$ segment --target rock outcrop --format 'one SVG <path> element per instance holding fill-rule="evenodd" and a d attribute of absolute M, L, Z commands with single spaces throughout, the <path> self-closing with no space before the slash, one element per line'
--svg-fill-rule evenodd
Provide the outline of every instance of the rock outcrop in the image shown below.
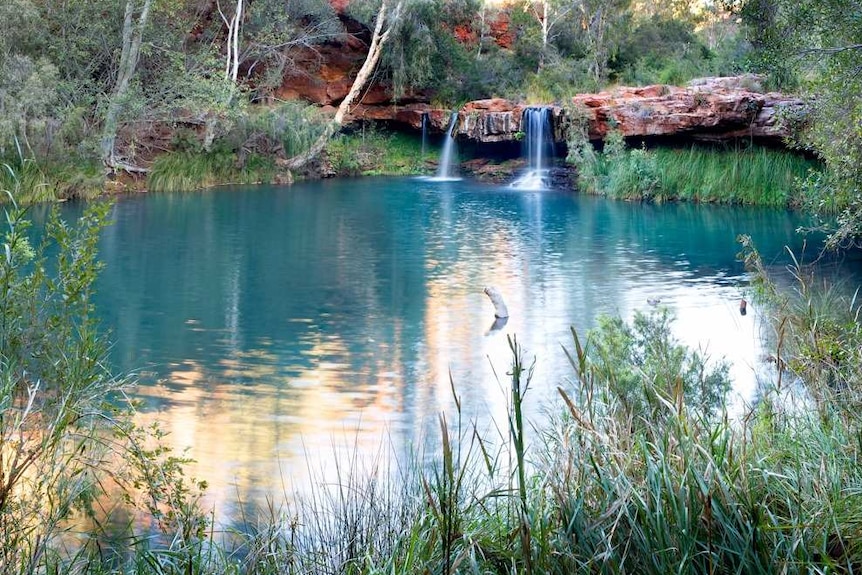
<path fill-rule="evenodd" d="M 790 133 L 780 122 L 781 110 L 800 111 L 805 106 L 801 100 L 777 93 L 763 92 L 758 76 L 747 76 L 694 80 L 684 87 L 657 85 L 642 87 L 622 87 L 594 94 L 577 94 L 562 105 L 551 106 L 555 142 L 564 142 L 571 128 L 586 130 L 590 140 L 601 140 L 613 127 L 629 138 L 680 137 L 699 140 L 729 140 L 737 138 L 749 138 L 780 144 Z M 353 0 L 328 0 L 344 28 L 345 34 L 313 47 L 297 47 L 290 50 L 292 65 L 273 96 L 278 99 L 303 99 L 333 111 L 349 91 L 356 73 L 365 59 L 371 31 L 351 17 L 347 8 Z M 364 92 L 360 101 L 351 111 L 347 121 L 381 121 L 419 130 L 426 113 L 433 131 L 444 132 L 449 124 L 450 110 L 433 109 L 429 104 L 432 94 L 416 93 L 403 95 L 396 99 L 390 86 L 376 81 Z M 496 98 L 471 102 L 459 109 L 458 138 L 484 143 L 516 141 L 523 136 L 521 121 L 526 104 Z M 461 43 L 472 47 L 483 41 L 491 41 L 504 48 L 511 46 L 513 37 L 510 9 L 488 10 L 482 28 L 475 22 L 464 22 L 453 26 L 451 33 Z M 480 38 L 480 28 L 485 36 Z"/>
<path fill-rule="evenodd" d="M 683 137 L 698 140 L 729 140 L 737 138 L 749 138 L 780 143 L 790 135 L 788 128 L 779 121 L 782 113 L 798 114 L 805 106 L 801 99 L 777 93 L 765 93 L 759 89 L 758 78 L 751 76 L 730 78 L 710 78 L 697 80 L 684 87 L 658 85 L 636 88 L 623 87 L 601 93 L 575 95 L 567 106 L 551 105 L 555 141 L 564 142 L 569 129 L 585 129 L 590 139 L 600 141 L 613 127 L 629 138 L 668 137 Z M 459 110 L 458 136 L 483 143 L 514 141 L 523 137 L 522 116 L 528 105 L 496 98 L 471 102 Z M 428 113 L 433 128 L 440 132 L 447 127 L 449 112 L 430 109 L 419 104 L 403 109 L 387 118 L 378 115 L 377 119 L 388 119 L 419 129 L 423 113 Z"/>
<path fill-rule="evenodd" d="M 693 81 L 683 88 L 660 85 L 637 88 L 622 88 L 609 92 L 575 96 L 572 100 L 574 113 L 569 112 L 571 121 L 586 121 L 590 139 L 602 139 L 613 126 L 619 129 L 625 137 L 683 136 L 706 140 L 723 140 L 743 137 L 780 142 L 791 134 L 779 120 L 782 110 L 792 113 L 803 109 L 804 103 L 801 99 L 777 93 L 762 93 L 757 76 L 742 76 L 730 78 L 706 78 Z"/>

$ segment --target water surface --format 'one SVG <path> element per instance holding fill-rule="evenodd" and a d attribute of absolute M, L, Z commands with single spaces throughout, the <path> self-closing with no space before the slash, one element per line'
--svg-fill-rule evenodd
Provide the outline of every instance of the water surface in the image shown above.
<path fill-rule="evenodd" d="M 741 398 L 754 397 L 761 347 L 755 306 L 743 317 L 737 307 L 747 287 L 735 237 L 751 233 L 767 262 L 781 263 L 785 244 L 801 251 L 797 217 L 785 211 L 678 204 L 658 205 L 618 202 L 555 191 L 529 192 L 462 181 L 439 183 L 410 179 L 353 179 L 300 183 L 290 187 L 226 188 L 194 194 L 155 194 L 119 200 L 100 248 L 106 267 L 98 283 L 98 307 L 115 343 L 113 354 L 118 369 L 140 373 L 141 383 L 134 393 L 145 402 L 141 419 L 161 418 L 176 448 L 187 448 L 197 461 L 192 472 L 210 483 L 210 498 L 221 514 L 230 514 L 236 501 L 259 501 L 304 483 L 311 471 L 330 465 L 338 445 L 373 452 L 385 435 L 402 454 L 437 430 L 437 414 L 453 408 L 450 375 L 468 415 L 487 425 L 492 418 L 505 422 L 505 381 L 511 358 L 506 336 L 516 335 L 528 358 L 537 360 L 529 401 L 533 420 L 539 422 L 558 385 L 571 386 L 573 377 L 561 346 L 571 347 L 570 327 L 587 331 L 601 313 L 630 316 L 656 298 L 677 314 L 676 331 L 684 341 L 731 360 Z M 493 307 L 482 289 L 491 284 L 503 294 L 511 316 L 501 329 L 493 330 Z"/>

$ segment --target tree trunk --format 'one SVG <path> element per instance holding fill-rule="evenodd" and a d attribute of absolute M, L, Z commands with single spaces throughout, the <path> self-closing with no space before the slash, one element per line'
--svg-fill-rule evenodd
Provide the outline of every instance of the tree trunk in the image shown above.
<path fill-rule="evenodd" d="M 146 25 L 152 0 L 145 0 L 136 22 L 134 17 L 135 7 L 135 0 L 127 0 L 125 11 L 122 38 L 122 50 L 117 79 L 113 92 L 110 96 L 102 130 L 101 149 L 103 164 L 112 170 L 122 170 L 130 172 L 144 173 L 148 170 L 124 162 L 117 157 L 115 147 L 120 115 L 123 111 L 125 98 L 139 60 L 143 33 Z"/>
<path fill-rule="evenodd" d="M 545 63 L 545 57 L 548 47 L 549 32 L 548 9 L 548 0 L 544 0 L 542 3 L 543 12 L 541 20 L 542 30 L 542 48 L 538 65 L 538 71 L 541 71 Z"/>
<path fill-rule="evenodd" d="M 383 25 L 387 15 L 387 0 L 383 0 L 378 13 L 374 31 L 368 54 L 353 83 L 349 92 L 340 104 L 333 120 L 310 148 L 305 152 L 278 163 L 289 169 L 297 169 L 303 166 L 322 152 L 329 140 L 341 127 L 350 108 L 363 90 L 378 62 L 384 45 L 388 39 L 394 22 L 398 19 L 403 1 L 399 0 L 392 12 L 391 24 L 384 32 Z"/>
<path fill-rule="evenodd" d="M 218 12 L 228 31 L 226 42 L 225 71 L 225 79 L 231 81 L 235 84 L 238 78 L 239 58 L 239 49 L 240 45 L 239 41 L 243 10 L 243 0 L 237 0 L 236 8 L 232 17 L 228 18 L 222 9 L 220 3 L 216 2 Z"/>

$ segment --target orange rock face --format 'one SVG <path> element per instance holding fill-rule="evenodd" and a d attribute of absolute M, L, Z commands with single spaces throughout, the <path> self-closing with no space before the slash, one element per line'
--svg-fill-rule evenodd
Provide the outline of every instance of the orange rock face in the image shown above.
<path fill-rule="evenodd" d="M 704 140 L 718 140 L 748 137 L 780 142 L 790 134 L 778 121 L 781 108 L 800 108 L 804 105 L 800 99 L 777 93 L 761 93 L 751 77 L 735 78 L 711 78 L 694 81 L 684 88 L 661 85 L 634 88 L 624 87 L 596 94 L 580 94 L 571 98 L 572 107 L 551 106 L 555 141 L 562 142 L 569 124 L 585 122 L 590 139 L 601 140 L 611 128 L 617 129 L 626 137 L 681 136 Z M 462 108 L 459 134 L 463 137 L 482 142 L 514 141 L 522 130 L 521 119 L 525 105 L 501 99 L 472 101 Z"/>
<path fill-rule="evenodd" d="M 333 9 L 338 13 L 343 13 L 350 4 L 350 0 L 328 0 Z"/>
<path fill-rule="evenodd" d="M 601 139 L 614 125 L 625 137 L 668 136 L 692 136 L 702 139 L 727 139 L 739 137 L 749 137 L 780 140 L 790 134 L 778 123 L 778 111 L 783 108 L 800 108 L 803 104 L 802 100 L 777 93 L 762 93 L 753 89 L 751 77 L 735 78 L 713 78 L 697 80 L 683 88 L 660 85 L 641 88 L 619 88 L 612 91 L 572 97 L 572 103 L 587 119 L 590 139 Z"/>
<path fill-rule="evenodd" d="M 500 47 L 506 49 L 511 49 L 514 43 L 515 37 L 514 33 L 511 29 L 511 19 L 509 13 L 505 11 L 499 11 L 489 22 L 490 33 L 496 44 Z"/>

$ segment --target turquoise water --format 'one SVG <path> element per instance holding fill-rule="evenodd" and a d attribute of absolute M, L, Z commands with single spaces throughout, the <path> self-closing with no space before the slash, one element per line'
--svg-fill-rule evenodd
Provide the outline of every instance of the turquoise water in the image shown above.
<path fill-rule="evenodd" d="M 174 446 L 197 460 L 192 473 L 209 481 L 211 502 L 228 515 L 237 500 L 252 501 L 279 494 L 331 473 L 335 455 L 346 449 L 375 454 L 382 442 L 399 455 L 439 433 L 438 413 L 453 410 L 450 374 L 467 416 L 484 428 L 505 420 L 506 373 L 511 357 L 506 337 L 516 335 L 528 359 L 538 360 L 528 400 L 531 417 L 539 423 L 553 405 L 556 387 L 574 385 L 562 346 L 571 347 L 570 327 L 587 331 L 600 314 L 620 314 L 627 318 L 656 298 L 676 313 L 675 330 L 683 341 L 734 362 L 735 402 L 751 401 L 764 374 L 757 308 L 749 303 L 749 315 L 738 314 L 738 301 L 746 292 L 746 276 L 737 258 L 737 234 L 752 234 L 766 261 L 781 266 L 785 244 L 801 252 L 798 217 L 785 211 L 678 204 L 654 205 L 618 202 L 554 191 L 528 192 L 464 181 L 438 183 L 412 179 L 355 179 L 300 183 L 290 187 L 227 188 L 192 194 L 156 194 L 118 200 L 100 248 L 106 267 L 98 283 L 97 305 L 114 342 L 113 357 L 119 370 L 138 373 L 141 383 L 132 393 L 143 401 L 141 420 L 162 419 Z M 502 293 L 511 316 L 504 326 L 494 326 L 494 308 L 482 291 L 492 285 Z"/>

